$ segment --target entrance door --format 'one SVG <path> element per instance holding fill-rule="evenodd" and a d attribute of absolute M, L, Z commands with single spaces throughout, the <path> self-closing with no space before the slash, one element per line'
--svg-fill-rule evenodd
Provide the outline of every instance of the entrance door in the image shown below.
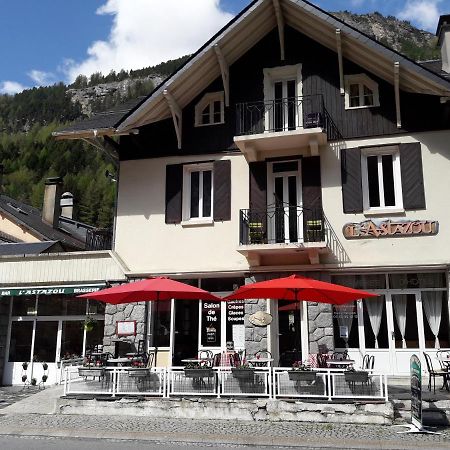
<path fill-rule="evenodd" d="M 301 242 L 303 238 L 303 228 L 301 225 L 301 191 L 300 168 L 300 160 L 280 162 L 272 162 L 272 172 L 269 184 L 268 197 L 269 242 L 274 243 L 286 243 Z"/>
<path fill-rule="evenodd" d="M 387 304 L 391 309 L 391 342 L 390 342 L 392 366 L 395 373 L 409 373 L 410 358 L 414 354 L 420 355 L 425 348 L 423 324 L 423 314 L 421 304 L 420 292 L 406 292 L 399 294 L 391 294 Z"/>
<path fill-rule="evenodd" d="M 175 315 L 173 361 L 173 366 L 178 366 L 183 365 L 182 360 L 185 359 L 195 357 L 198 351 L 198 324 L 199 308 L 198 301 L 190 300 L 175 300 Z"/>
<path fill-rule="evenodd" d="M 278 312 L 279 358 L 279 365 L 282 367 L 291 367 L 295 361 L 301 361 L 306 358 L 302 358 L 302 335 L 301 331 L 302 311 L 302 302 L 291 302 L 280 300 L 276 304 Z"/>
<path fill-rule="evenodd" d="M 297 106 L 297 79 L 286 79 L 285 80 L 275 81 L 273 87 L 273 94 L 274 102 L 273 127 L 274 131 L 278 131 L 295 130 L 298 125 L 299 119 L 299 112 Z"/>

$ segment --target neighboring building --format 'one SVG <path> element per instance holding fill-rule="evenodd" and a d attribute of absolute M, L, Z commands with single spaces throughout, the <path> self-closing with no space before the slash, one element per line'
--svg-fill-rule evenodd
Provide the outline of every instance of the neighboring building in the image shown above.
<path fill-rule="evenodd" d="M 379 297 L 338 309 L 325 305 L 303 302 L 299 311 L 289 310 L 284 302 L 259 300 L 238 305 L 174 300 L 160 306 L 158 330 L 150 329 L 152 305 L 142 307 L 138 334 L 154 346 L 154 335 L 158 333 L 159 364 L 175 364 L 203 349 L 221 350 L 230 339 L 250 355 L 263 348 L 271 351 L 277 364 L 286 364 L 321 350 L 347 347 L 356 360 L 366 353 L 376 355 L 374 367 L 395 374 L 408 373 L 411 354 L 449 346 L 450 201 L 446 193 L 450 161 L 449 16 L 442 16 L 438 30 L 443 64 L 415 63 L 311 4 L 300 0 L 255 0 L 186 62 L 186 64 L 120 119 L 115 116 L 106 126 L 96 119 L 56 133 L 58 138 L 91 139 L 118 153 L 120 172 L 114 251 L 127 267 L 124 272 L 128 279 L 164 274 L 223 294 L 244 283 L 296 273 L 377 292 Z M 116 321 L 131 316 L 124 308 L 107 307 L 104 344 L 111 350 Z M 271 313 L 274 320 L 267 328 L 252 327 L 248 316 L 261 308 Z"/>
<path fill-rule="evenodd" d="M 104 326 L 104 305 L 74 298 L 79 294 L 97 290 L 105 286 L 107 279 L 116 282 L 124 279 L 121 263 L 110 253 L 111 233 L 72 219 L 73 195 L 62 192 L 62 181 L 59 177 L 46 180 L 43 211 L 0 194 L 0 384 L 20 384 L 25 373 L 29 382 L 34 376 L 39 382 L 44 372 L 41 362 L 48 363 L 48 383 L 54 383 L 59 379 L 58 362 L 65 357 L 81 357 L 87 347 L 102 342 Z M 98 323 L 92 332 L 83 331 L 83 322 L 88 315 Z M 25 372 L 21 363 L 32 362 Z"/>

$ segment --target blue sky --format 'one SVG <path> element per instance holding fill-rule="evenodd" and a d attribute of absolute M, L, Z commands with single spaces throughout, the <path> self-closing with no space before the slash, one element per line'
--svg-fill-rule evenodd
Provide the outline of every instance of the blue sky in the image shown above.
<path fill-rule="evenodd" d="M 144 67 L 194 51 L 215 32 L 251 1 L 247 0 L 63 0 L 0 0 L 1 9 L 0 22 L 0 56 L 2 63 L 0 67 L 0 93 L 14 93 L 26 87 L 51 84 L 58 81 L 71 82 L 78 73 L 89 74 L 97 70 L 107 73 L 112 69 Z M 314 3 L 326 10 L 333 11 L 346 9 L 358 13 L 377 11 L 409 20 L 417 26 L 434 32 L 439 14 L 450 13 L 450 0 L 315 0 Z"/>

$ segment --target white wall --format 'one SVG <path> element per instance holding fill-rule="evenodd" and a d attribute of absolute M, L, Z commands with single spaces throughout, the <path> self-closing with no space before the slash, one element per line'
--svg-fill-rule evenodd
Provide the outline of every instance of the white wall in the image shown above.
<path fill-rule="evenodd" d="M 225 156 L 213 155 L 163 158 L 121 162 L 116 242 L 115 250 L 134 274 L 191 273 L 249 270 L 247 260 L 237 252 L 239 241 L 239 210 L 249 208 L 249 165 L 241 154 Z M 349 267 L 392 266 L 407 266 L 431 264 L 448 264 L 450 257 L 450 193 L 450 132 L 431 132 L 408 136 L 400 136 L 378 139 L 353 140 L 346 143 L 347 148 L 393 143 L 421 141 L 427 210 L 407 211 L 403 215 L 381 216 L 385 218 L 427 219 L 440 221 L 440 230 L 438 236 L 424 236 L 393 238 L 347 240 L 343 237 L 342 228 L 347 222 L 360 222 L 370 218 L 360 214 L 344 214 L 342 206 L 341 172 L 339 152 L 329 147 L 324 147 L 320 149 L 323 193 L 323 209 L 350 260 L 345 265 Z M 185 227 L 165 224 L 165 176 L 167 164 L 217 159 L 230 159 L 232 163 L 232 220 L 210 226 Z M 336 262 L 329 260 L 330 267 L 336 267 Z"/>
<path fill-rule="evenodd" d="M 403 214 L 385 215 L 377 216 L 384 218 L 421 219 L 438 220 L 440 225 L 439 233 L 435 236 L 418 236 L 391 238 L 344 240 L 342 233 L 342 227 L 349 222 L 360 222 L 374 217 L 361 214 L 344 214 L 342 204 L 342 193 L 339 154 L 331 148 L 321 152 L 321 164 L 323 195 L 323 207 L 326 215 L 340 239 L 350 260 L 349 266 L 379 266 L 429 264 L 448 264 L 450 260 L 450 234 L 449 230 L 450 218 L 450 132 L 433 132 L 388 138 L 365 140 L 347 141 L 347 148 L 385 144 L 393 144 L 419 141 L 422 145 L 422 160 L 424 177 L 426 210 L 407 211 Z"/>
<path fill-rule="evenodd" d="M 247 270 L 248 266 L 246 259 L 236 251 L 239 243 L 239 210 L 249 208 L 249 175 L 248 164 L 241 154 L 227 156 L 213 155 L 163 158 L 121 162 L 115 250 L 133 273 L 145 273 L 208 272 L 212 271 Z M 232 188 L 231 203 L 232 220 L 208 225 L 184 227 L 180 224 L 165 224 L 165 187 L 166 165 L 170 164 L 209 161 L 215 159 L 231 159 Z"/>

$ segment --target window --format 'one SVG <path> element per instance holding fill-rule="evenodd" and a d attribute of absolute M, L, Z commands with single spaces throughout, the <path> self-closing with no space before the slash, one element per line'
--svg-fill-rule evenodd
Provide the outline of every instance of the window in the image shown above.
<path fill-rule="evenodd" d="M 386 210 L 403 210 L 403 204 L 401 183 L 400 160 L 400 154 L 397 146 L 387 146 L 387 147 L 363 149 L 361 160 L 362 173 L 363 203 L 364 211 L 380 212 Z"/>
<path fill-rule="evenodd" d="M 208 93 L 204 95 L 204 96 L 196 106 L 195 109 L 195 127 L 203 126 L 221 124 L 225 122 L 224 115 L 224 92 L 216 92 L 214 93 Z"/>
<path fill-rule="evenodd" d="M 345 77 L 345 109 L 363 108 L 379 106 L 379 101 L 378 84 L 374 81 L 364 74 L 360 74 L 356 75 L 349 75 Z"/>
<path fill-rule="evenodd" d="M 213 214 L 213 163 L 206 164 L 197 164 L 184 166 L 183 183 L 184 183 L 183 196 L 183 221 L 192 222 L 202 221 L 207 222 L 212 221 Z"/>

